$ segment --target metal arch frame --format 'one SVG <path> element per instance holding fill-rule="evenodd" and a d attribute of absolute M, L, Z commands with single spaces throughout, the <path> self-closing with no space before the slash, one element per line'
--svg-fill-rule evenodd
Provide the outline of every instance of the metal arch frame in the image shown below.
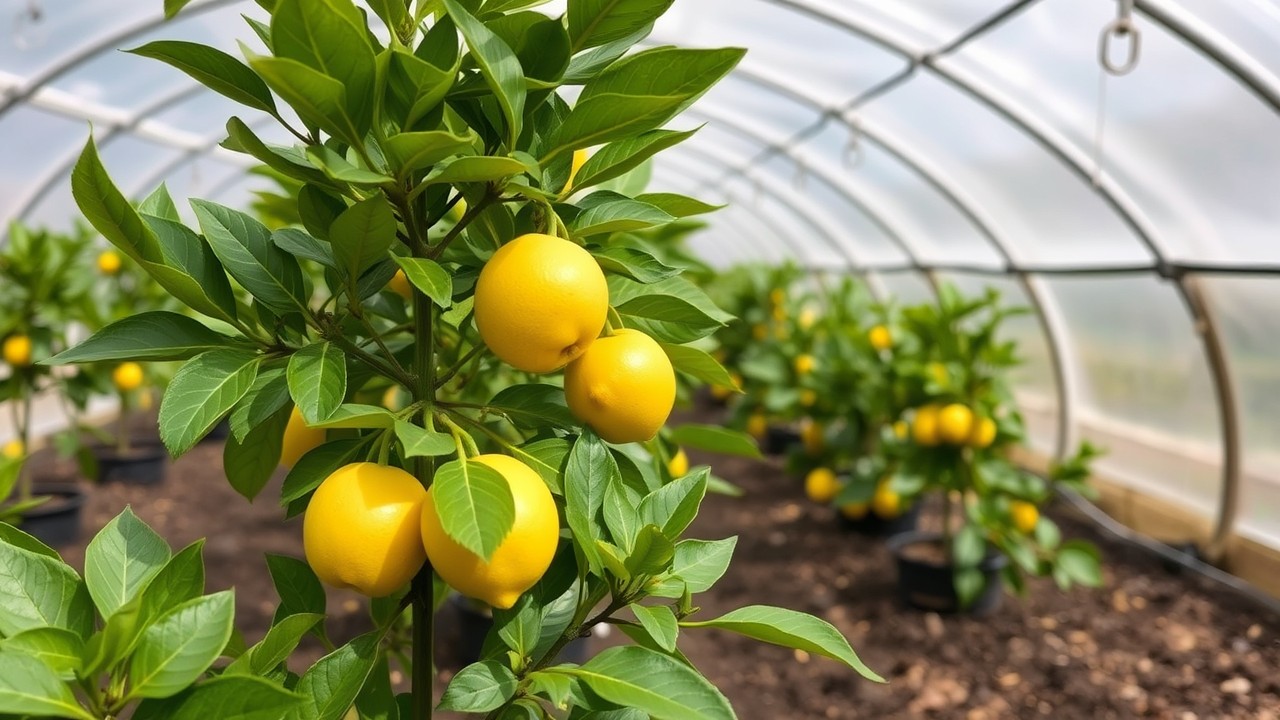
<path fill-rule="evenodd" d="M 113 126 L 95 140 L 99 148 L 106 147 L 114 140 L 135 128 L 151 115 L 182 103 L 201 94 L 205 87 L 199 84 L 192 84 L 155 101 L 135 114 L 130 120 Z M 69 173 L 81 155 L 81 148 L 77 146 L 54 164 L 54 169 L 44 175 L 37 183 L 34 190 L 20 201 L 13 216 L 20 222 L 25 220 L 32 211 Z"/>
<path fill-rule="evenodd" d="M 184 152 L 169 162 L 161 166 L 158 170 L 147 176 L 137 183 L 138 187 L 142 189 L 154 186 L 170 175 L 184 164 L 194 161 L 210 154 L 221 145 L 224 139 L 220 134 L 208 141 L 201 147 Z M 263 117 L 247 124 L 250 130 L 254 130 L 265 125 L 275 118 Z M 135 195 L 139 190 L 134 190 Z"/>

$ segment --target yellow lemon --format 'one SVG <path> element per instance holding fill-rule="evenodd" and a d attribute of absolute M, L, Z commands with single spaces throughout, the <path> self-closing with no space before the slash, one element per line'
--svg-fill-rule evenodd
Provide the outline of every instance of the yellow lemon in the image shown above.
<path fill-rule="evenodd" d="M 405 273 L 402 269 L 398 269 L 391 279 L 388 283 L 388 288 L 405 299 L 408 300 L 412 299 L 413 288 Z"/>
<path fill-rule="evenodd" d="M 757 324 L 752 327 L 752 334 L 754 339 L 758 341 L 765 341 L 768 337 L 768 330 L 766 326 L 762 324 Z"/>
<path fill-rule="evenodd" d="M 567 404 L 574 416 L 589 425 L 605 440 L 612 443 L 640 442 L 652 438 L 665 423 L 673 407 L 676 394 L 676 378 L 670 360 L 659 344 L 647 335 L 636 330 L 624 329 L 593 342 L 583 354 L 566 368 L 563 382 Z"/>
<path fill-rule="evenodd" d="M 3 446 L 3 456 L 8 459 L 14 460 L 22 458 L 25 454 L 25 446 L 21 440 L 11 440 Z"/>
<path fill-rule="evenodd" d="M 839 509 L 841 514 L 846 518 L 850 520 L 860 520 L 866 517 L 869 507 L 867 503 L 859 503 L 858 502 L 842 504 Z"/>
<path fill-rule="evenodd" d="M 604 327 L 609 304 L 608 287 L 602 270 L 590 253 L 572 242 L 548 235 L 528 234 L 507 243 L 494 254 L 481 271 L 475 290 L 475 321 L 485 343 L 499 358 L 516 368 L 527 372 L 544 373 L 559 369 L 581 356 L 596 339 Z"/>
<path fill-rule="evenodd" d="M 937 405 L 927 405 L 917 409 L 912 423 L 912 438 L 917 445 L 926 446 L 934 446 L 938 444 L 939 411 Z"/>
<path fill-rule="evenodd" d="M 974 417 L 972 412 L 967 406 L 957 403 L 952 403 L 942 408 L 938 415 L 938 435 L 943 442 L 955 445 L 964 444 L 970 437 L 973 430 Z"/>
<path fill-rule="evenodd" d="M 687 474 L 689 469 L 689 461 L 685 452 L 682 448 L 678 448 L 676 453 L 672 456 L 668 462 L 668 470 L 672 477 L 679 478 Z"/>
<path fill-rule="evenodd" d="M 396 411 L 403 409 L 403 404 L 401 401 L 400 386 L 396 385 L 392 385 L 385 390 L 382 399 L 382 406 L 389 410 Z"/>
<path fill-rule="evenodd" d="M 818 398 L 816 391 L 809 389 L 802 389 L 800 396 L 800 402 L 803 407 L 809 408 L 816 404 Z"/>
<path fill-rule="evenodd" d="M 574 152 L 572 157 L 570 173 L 565 185 L 561 192 L 562 195 L 568 193 L 572 187 L 577 175 L 589 158 L 589 152 L 585 149 L 579 149 Z"/>
<path fill-rule="evenodd" d="M 505 609 L 512 607 L 523 593 L 535 584 L 547 570 L 555 554 L 560 532 L 556 505 L 547 486 L 536 472 L 518 460 L 503 455 L 489 454 L 472 458 L 495 470 L 506 480 L 515 504 L 515 518 L 512 528 L 487 562 L 457 543 L 444 532 L 431 491 L 427 491 L 421 512 L 421 541 L 435 570 L 446 583 L 464 595 L 481 600 L 495 607 Z"/>
<path fill-rule="evenodd" d="M 830 468 L 820 467 L 809 472 L 805 479 L 805 491 L 808 498 L 816 504 L 829 504 L 836 496 L 841 488 L 840 483 L 834 472 Z"/>
<path fill-rule="evenodd" d="M 996 437 L 997 433 L 997 426 L 994 420 L 988 417 L 982 417 L 974 424 L 972 432 L 968 439 L 968 444 L 972 447 L 980 449 L 988 447 L 992 444 Z"/>
<path fill-rule="evenodd" d="M 32 344 L 30 338 L 24 335 L 16 334 L 6 338 L 0 351 L 5 361 L 13 367 L 26 367 L 31 364 L 32 356 Z"/>
<path fill-rule="evenodd" d="M 306 559 L 321 581 L 338 588 L 349 588 L 371 597 L 386 597 L 410 581 L 426 560 L 419 527 L 426 492 L 418 480 L 402 469 L 363 462 L 343 466 L 327 477 L 316 490 L 304 515 L 303 538 Z"/>
<path fill-rule="evenodd" d="M 902 420 L 898 420 L 892 424 L 892 430 L 895 437 L 900 440 L 906 439 L 908 437 L 909 429 L 908 424 Z"/>
<path fill-rule="evenodd" d="M 783 304 L 786 298 L 786 294 L 784 290 L 776 287 L 775 289 L 771 290 L 769 295 L 771 303 L 776 306 Z"/>
<path fill-rule="evenodd" d="M 325 430 L 309 427 L 306 423 L 298 409 L 294 406 L 283 434 L 280 465 L 290 469 L 308 452 L 324 443 L 325 439 Z"/>
<path fill-rule="evenodd" d="M 800 354 L 793 360 L 793 366 L 796 373 L 801 376 L 807 375 L 815 369 L 816 362 L 812 355 L 806 354 Z"/>
<path fill-rule="evenodd" d="M 448 217 L 455 223 L 459 222 L 466 215 L 468 208 L 465 198 L 459 198 L 458 202 L 449 210 Z"/>
<path fill-rule="evenodd" d="M 869 341 L 873 348 L 878 351 L 884 351 L 892 348 L 892 337 L 888 328 L 883 325 L 877 325 L 869 331 L 868 336 Z"/>
<path fill-rule="evenodd" d="M 138 389 L 144 381 L 144 371 L 138 363 L 132 362 L 124 362 L 117 366 L 112 373 L 112 381 L 119 392 L 126 393 Z"/>
<path fill-rule="evenodd" d="M 897 517 L 902 513 L 901 499 L 897 492 L 891 489 L 887 482 L 882 482 L 878 485 L 872 500 L 872 508 L 876 515 L 884 519 L 892 519 Z"/>
<path fill-rule="evenodd" d="M 1023 501 L 1012 501 L 1010 504 L 1010 514 L 1016 529 L 1023 534 L 1029 534 L 1033 532 L 1038 524 L 1040 515 L 1037 507 L 1033 504 Z"/>
<path fill-rule="evenodd" d="M 97 267 L 102 274 L 109 275 L 116 275 L 121 270 L 122 264 L 122 260 L 118 253 L 110 250 L 105 250 L 97 257 Z"/>
<path fill-rule="evenodd" d="M 768 427 L 767 420 L 762 412 L 756 411 L 749 416 L 746 423 L 746 432 L 757 440 L 763 440 L 767 432 Z"/>
<path fill-rule="evenodd" d="M 817 318 L 817 313 L 814 309 L 805 307 L 799 315 L 798 321 L 799 327 L 803 330 L 808 330 L 816 324 Z"/>
<path fill-rule="evenodd" d="M 813 455 L 820 455 L 825 448 L 825 439 L 824 430 L 822 424 L 807 418 L 802 422 L 801 429 L 801 438 L 803 446 L 808 454 Z"/>

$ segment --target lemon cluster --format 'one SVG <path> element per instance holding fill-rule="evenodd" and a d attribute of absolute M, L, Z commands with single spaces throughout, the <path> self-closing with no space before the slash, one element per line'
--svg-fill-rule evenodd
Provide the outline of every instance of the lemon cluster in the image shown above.
<path fill-rule="evenodd" d="M 572 413 L 608 442 L 623 443 L 650 440 L 665 423 L 676 400 L 675 371 L 660 344 L 637 329 L 617 329 L 602 338 L 609 309 L 609 288 L 600 266 L 586 250 L 571 241 L 543 234 L 526 234 L 506 244 L 495 253 L 481 271 L 475 290 L 475 321 L 484 343 L 497 357 L 513 367 L 531 373 L 549 373 L 565 368 L 564 385 L 567 404 Z"/>
<path fill-rule="evenodd" d="M 929 447 L 941 445 L 966 446 L 981 449 L 990 446 L 996 438 L 997 426 L 992 418 L 976 416 L 970 408 L 960 403 L 953 403 L 943 406 L 931 404 L 916 409 L 911 427 L 912 440 L 918 445 Z"/>
<path fill-rule="evenodd" d="M 886 478 L 879 482 L 869 503 L 844 503 L 839 509 L 842 515 L 851 520 L 860 520 L 871 512 L 886 520 L 895 518 L 902 514 L 903 504 L 900 495 L 892 489 Z M 805 479 L 805 490 L 807 498 L 818 504 L 828 504 L 836 498 L 843 485 L 831 468 L 819 467 L 809 472 Z"/>

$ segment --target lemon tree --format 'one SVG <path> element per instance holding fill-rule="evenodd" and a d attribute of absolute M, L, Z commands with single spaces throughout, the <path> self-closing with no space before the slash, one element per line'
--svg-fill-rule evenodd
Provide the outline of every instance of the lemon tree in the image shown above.
<path fill-rule="evenodd" d="M 726 372 L 697 346 L 731 318 L 638 235 L 714 208 L 689 197 L 644 191 L 648 158 L 693 134 L 663 127 L 736 65 L 742 49 L 636 48 L 672 0 L 571 0 L 563 17 L 542 14 L 539 0 L 273 1 L 251 18 L 242 60 L 201 44 L 159 40 L 131 51 L 170 64 L 252 112 L 273 117 L 295 141 L 287 147 L 267 143 L 240 116 L 229 119 L 224 147 L 262 162 L 281 189 L 258 199 L 263 219 L 201 199 L 190 202 L 197 224 L 185 225 L 163 187 L 136 208 L 121 195 L 90 141 L 73 171 L 72 194 L 96 230 L 189 310 L 144 312 L 108 325 L 52 363 L 181 361 L 158 411 L 160 436 L 173 455 L 182 455 L 224 417 L 230 422 L 223 464 L 232 487 L 252 501 L 279 465 L 289 466 L 279 500 L 288 516 L 303 516 L 306 558 L 266 558 L 282 599 L 267 637 L 247 648 L 233 632 L 230 593 L 204 594 L 199 543 L 176 553 L 127 511 L 89 545 L 83 576 L 18 530 L 0 530 L 1 604 L 0 714 L 154 718 L 430 718 L 434 613 L 450 587 L 491 604 L 495 623 L 481 661 L 458 672 L 443 693 L 441 708 L 508 720 L 568 711 L 571 717 L 733 718 L 730 702 L 679 653 L 682 632 L 730 632 L 828 657 L 874 679 L 836 628 L 815 616 L 754 605 L 707 618 L 694 600 L 726 571 L 736 540 L 684 538 L 711 483 L 709 468 L 679 468 L 675 445 L 739 447 L 741 437 L 704 428 L 662 436 L 679 373 L 695 379 Z M 295 676 L 285 663 L 304 634 L 327 640 L 323 583 L 366 593 L 374 628 Z M 556 664 L 561 649 L 599 624 L 612 624 L 635 641 L 576 666 Z M 57 587 L 34 596 L 22 587 Z"/>
<path fill-rule="evenodd" d="M 995 290 L 978 297 L 964 297 L 951 285 L 940 286 L 939 302 L 903 308 L 898 323 L 904 395 L 915 407 L 903 413 L 895 432 L 886 433 L 886 452 L 894 466 L 885 488 L 901 501 L 932 493 L 939 495 L 943 509 L 942 540 L 953 562 L 956 595 L 965 606 L 984 592 L 985 579 L 978 567 L 990 551 L 1004 554 L 1011 560 L 1002 572 L 1005 583 L 1020 594 L 1025 588 L 1025 576 L 1051 576 L 1064 590 L 1074 584 L 1097 586 L 1101 581 L 1100 559 L 1094 546 L 1080 540 L 1064 540 L 1057 525 L 1038 511 L 1060 487 L 1088 495 L 1089 464 L 1099 451 L 1085 442 L 1072 457 L 1054 465 L 1046 478 L 1023 470 L 1010 459 L 1009 453 L 1026 441 L 1022 419 L 1016 410 L 1007 375 L 1019 361 L 1014 342 L 1000 338 L 1001 323 L 1022 310 L 1004 306 Z"/>

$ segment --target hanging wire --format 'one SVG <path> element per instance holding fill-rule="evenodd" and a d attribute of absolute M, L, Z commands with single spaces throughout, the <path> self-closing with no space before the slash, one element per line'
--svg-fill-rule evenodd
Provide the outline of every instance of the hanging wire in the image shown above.
<path fill-rule="evenodd" d="M 28 0 L 24 7 L 20 8 L 13 19 L 13 44 L 20 50 L 29 50 L 42 46 L 47 38 L 47 29 L 43 23 L 45 12 L 41 0 Z"/>
<path fill-rule="evenodd" d="M 864 149 L 860 119 L 855 113 L 845 117 L 845 124 L 848 128 L 849 136 L 842 154 L 842 160 L 846 169 L 853 170 L 860 166 L 864 158 Z"/>
<path fill-rule="evenodd" d="M 1137 68 L 1141 54 L 1141 32 L 1133 20 L 1134 0 L 1119 0 L 1116 17 L 1104 27 L 1099 37 L 1098 58 L 1100 67 L 1094 145 L 1094 167 L 1091 179 L 1095 187 L 1099 186 L 1104 170 L 1105 155 L 1104 151 L 1108 100 L 1107 92 L 1110 77 L 1123 77 Z M 1115 50 L 1120 43 L 1126 43 L 1127 51 L 1121 62 L 1117 62 Z"/>

